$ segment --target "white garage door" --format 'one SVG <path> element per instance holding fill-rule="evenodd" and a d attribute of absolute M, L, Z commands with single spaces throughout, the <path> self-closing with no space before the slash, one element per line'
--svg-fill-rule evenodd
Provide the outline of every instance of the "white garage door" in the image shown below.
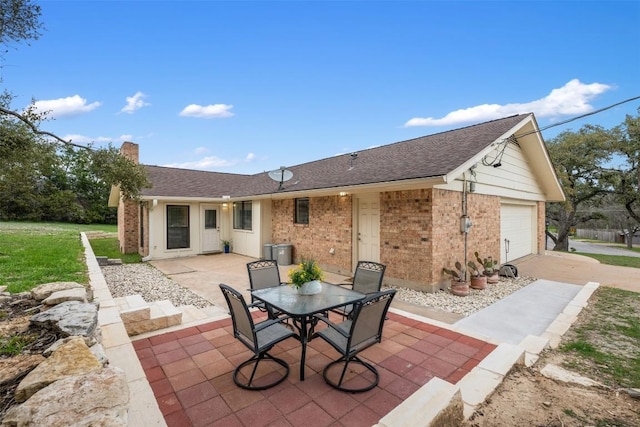
<path fill-rule="evenodd" d="M 535 206 L 525 205 L 505 204 L 501 204 L 501 250 L 500 259 L 501 263 L 510 262 L 518 258 L 534 253 L 536 246 L 536 233 Z"/>

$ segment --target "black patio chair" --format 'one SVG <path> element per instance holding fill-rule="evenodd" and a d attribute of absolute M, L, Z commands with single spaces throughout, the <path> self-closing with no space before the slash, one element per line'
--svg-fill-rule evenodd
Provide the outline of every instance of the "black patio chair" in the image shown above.
<path fill-rule="evenodd" d="M 359 261 L 354 274 L 352 288 L 356 291 L 366 294 L 377 292 L 381 290 L 384 274 L 386 269 L 386 265 L 380 263 L 369 261 Z M 343 316 L 343 318 L 348 317 L 353 308 L 352 305 L 348 305 L 332 310 L 332 311 Z"/>
<path fill-rule="evenodd" d="M 251 290 L 262 289 L 270 287 L 284 285 L 281 281 L 278 265 L 276 260 L 259 260 L 247 263 L 247 268 Z M 271 307 L 267 307 L 264 302 L 256 300 L 252 294 L 250 308 L 257 308 L 262 311 L 267 313 L 269 318 L 274 319 L 282 314 Z"/>
<path fill-rule="evenodd" d="M 387 312 L 397 290 L 390 290 L 372 293 L 362 300 L 355 303 L 350 318 L 339 323 L 333 323 L 325 316 L 316 316 L 317 319 L 326 323 L 328 327 L 316 332 L 314 336 L 322 338 L 336 349 L 342 356 L 338 359 L 328 364 L 323 371 L 323 376 L 326 383 L 335 388 L 344 391 L 354 393 L 367 391 L 376 387 L 379 381 L 379 374 L 374 366 L 357 356 L 361 351 L 378 343 L 382 340 L 382 332 Z M 347 378 L 348 367 L 352 363 L 359 364 L 373 374 L 373 379 L 368 385 L 360 387 L 350 386 L 351 383 L 357 385 L 362 381 L 367 380 L 362 373 L 353 378 Z M 333 371 L 339 371 L 339 379 L 332 379 L 336 376 Z M 342 367 L 342 369 L 332 369 Z"/>
<path fill-rule="evenodd" d="M 268 353 L 276 344 L 288 338 L 297 336 L 294 332 L 281 324 L 286 318 L 271 319 L 255 324 L 244 298 L 241 293 L 227 285 L 220 283 L 220 288 L 228 304 L 232 320 L 234 337 L 242 343 L 254 353 L 252 357 L 235 368 L 233 372 L 233 379 L 236 385 L 242 388 L 252 390 L 263 390 L 279 384 L 286 379 L 289 373 L 289 366 L 287 362 L 281 359 L 274 357 Z M 258 366 L 262 361 L 267 362 L 273 362 L 285 369 L 284 374 L 276 377 L 274 381 L 263 383 L 264 380 L 268 381 L 272 376 L 277 374 L 277 368 L 271 373 L 255 378 Z M 251 367 L 251 372 L 248 376 L 241 371 L 247 366 Z"/>

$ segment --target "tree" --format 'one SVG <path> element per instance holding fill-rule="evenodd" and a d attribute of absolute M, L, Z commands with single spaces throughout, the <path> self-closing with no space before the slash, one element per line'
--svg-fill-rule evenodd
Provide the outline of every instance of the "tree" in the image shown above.
<path fill-rule="evenodd" d="M 624 122 L 612 130 L 615 139 L 615 150 L 617 167 L 613 171 L 616 175 L 612 192 L 615 196 L 617 202 L 624 206 L 627 212 L 624 230 L 627 247 L 631 248 L 633 235 L 638 230 L 640 222 L 640 115 L 635 116 L 626 115 Z"/>
<path fill-rule="evenodd" d="M 6 89 L 0 96 L 0 153 L 2 160 L 0 167 L 0 218 L 11 219 L 50 219 L 85 222 L 97 220 L 102 222 L 115 215 L 106 208 L 110 186 L 118 185 L 125 199 L 139 199 L 142 188 L 150 186 L 143 167 L 124 157 L 111 145 L 105 148 L 85 147 L 63 139 L 54 134 L 40 129 L 40 123 L 46 115 L 36 113 L 32 105 L 23 112 L 18 112 L 11 108 L 12 95 Z M 43 25 L 40 21 L 41 11 L 39 6 L 30 0 L 0 0 L 0 43 L 5 46 L 39 39 Z"/>
<path fill-rule="evenodd" d="M 612 155 L 612 134 L 599 126 L 585 125 L 578 132 L 566 131 L 547 142 L 547 147 L 558 177 L 566 197 L 566 201 L 561 203 L 548 203 L 547 208 L 547 218 L 556 225 L 557 235 L 546 232 L 555 244 L 553 250 L 562 251 L 568 251 L 569 246 L 568 239 L 572 228 L 593 219 L 603 218 L 601 213 L 590 211 L 580 211 L 581 207 L 597 206 L 603 196 L 609 192 L 611 187 L 612 173 L 606 166 Z"/>

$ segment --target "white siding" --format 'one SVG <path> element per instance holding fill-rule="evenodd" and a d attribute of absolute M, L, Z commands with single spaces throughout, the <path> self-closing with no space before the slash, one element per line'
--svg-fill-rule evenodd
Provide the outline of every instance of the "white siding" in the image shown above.
<path fill-rule="evenodd" d="M 534 253 L 537 241 L 536 237 L 537 233 L 536 209 L 536 205 L 502 203 L 500 211 L 501 238 L 500 241 L 501 246 L 500 263 L 510 262 L 518 258 Z"/>

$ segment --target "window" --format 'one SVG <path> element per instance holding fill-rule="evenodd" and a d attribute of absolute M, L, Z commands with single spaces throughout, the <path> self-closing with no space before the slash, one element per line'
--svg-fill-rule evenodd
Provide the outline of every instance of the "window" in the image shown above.
<path fill-rule="evenodd" d="M 234 229 L 248 230 L 252 230 L 252 201 L 233 202 L 233 225 Z"/>
<path fill-rule="evenodd" d="M 167 205 L 167 249 L 189 248 L 189 237 L 190 233 L 189 226 L 189 206 Z"/>
<path fill-rule="evenodd" d="M 295 201 L 295 205 L 294 222 L 297 224 L 309 224 L 309 198 L 296 198 Z"/>
<path fill-rule="evenodd" d="M 216 229 L 217 227 L 217 211 L 215 210 L 207 210 L 209 209 L 205 210 L 205 229 Z"/>

